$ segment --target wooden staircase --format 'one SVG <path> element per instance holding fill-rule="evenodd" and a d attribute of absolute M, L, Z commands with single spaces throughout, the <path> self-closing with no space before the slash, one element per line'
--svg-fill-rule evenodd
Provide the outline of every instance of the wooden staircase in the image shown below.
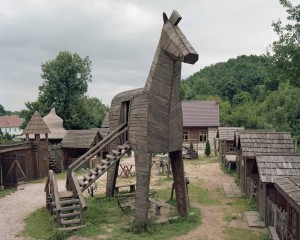
<path fill-rule="evenodd" d="M 53 170 L 56 173 L 60 173 L 62 172 L 62 168 L 61 164 L 58 164 L 56 163 L 54 158 L 50 151 L 49 152 L 49 169 Z"/>
<path fill-rule="evenodd" d="M 100 142 L 83 155 L 72 164 L 69 167 L 66 182 L 66 191 L 58 191 L 57 181 L 56 180 L 54 170 L 49 170 L 49 173 L 45 188 L 46 196 L 46 203 L 47 207 L 57 223 L 60 227 L 61 230 L 75 230 L 84 227 L 83 221 L 84 219 L 84 212 L 87 208 L 83 196 L 83 192 L 105 173 L 112 166 L 117 163 L 120 159 L 130 148 L 127 142 L 120 145 L 116 149 L 111 151 L 103 160 L 82 177 L 78 178 L 75 171 L 81 167 L 100 152 L 113 141 L 126 133 L 128 129 L 126 123 L 124 123 L 106 137 Z"/>
<path fill-rule="evenodd" d="M 106 159 L 102 160 L 100 164 L 97 164 L 94 168 L 90 169 L 88 173 L 83 176 L 83 178 L 78 180 L 79 184 L 81 188 L 82 192 L 84 191 L 93 183 L 99 178 L 112 166 L 118 161 L 119 161 L 122 156 L 130 149 L 129 145 L 126 143 L 122 145 L 119 145 L 117 149 L 112 151 L 110 154 L 106 155 Z"/>

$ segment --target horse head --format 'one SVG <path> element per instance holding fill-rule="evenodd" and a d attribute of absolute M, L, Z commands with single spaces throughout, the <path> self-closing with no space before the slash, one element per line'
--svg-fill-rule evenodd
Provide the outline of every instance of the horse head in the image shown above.
<path fill-rule="evenodd" d="M 198 61 L 198 53 L 194 49 L 187 39 L 178 26 L 178 24 L 182 18 L 176 10 L 174 10 L 169 19 L 165 13 L 163 13 L 163 17 L 164 23 L 162 30 L 160 42 L 160 46 L 170 58 L 176 61 L 184 62 L 186 63 L 193 64 Z"/>

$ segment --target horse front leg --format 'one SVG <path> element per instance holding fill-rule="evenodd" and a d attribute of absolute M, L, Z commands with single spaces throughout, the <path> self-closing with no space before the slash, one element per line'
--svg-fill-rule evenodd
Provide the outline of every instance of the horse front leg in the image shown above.
<path fill-rule="evenodd" d="M 169 155 L 171 162 L 172 171 L 173 175 L 174 185 L 176 197 L 178 214 L 182 216 L 187 216 L 188 212 L 188 199 L 185 181 L 184 168 L 182 156 L 182 151 L 180 150 L 181 151 L 170 152 Z"/>

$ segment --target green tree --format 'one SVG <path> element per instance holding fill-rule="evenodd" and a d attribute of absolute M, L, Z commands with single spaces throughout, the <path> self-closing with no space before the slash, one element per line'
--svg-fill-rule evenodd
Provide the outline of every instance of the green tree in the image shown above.
<path fill-rule="evenodd" d="M 6 112 L 3 106 L 0 104 L 0 116 L 5 116 L 6 114 Z"/>
<path fill-rule="evenodd" d="M 211 154 L 211 150 L 209 141 L 206 141 L 205 154 L 207 156 L 209 156 Z"/>
<path fill-rule="evenodd" d="M 82 58 L 76 53 L 72 53 L 65 51 L 59 53 L 55 59 L 42 63 L 42 74 L 41 76 L 44 80 L 43 84 L 39 87 L 39 95 L 37 101 L 24 103 L 28 109 L 21 111 L 21 116 L 27 120 L 24 125 L 28 122 L 34 112 L 38 110 L 42 116 L 46 115 L 54 107 L 55 107 L 57 114 L 64 119 L 64 127 L 67 129 L 85 129 L 93 127 L 99 127 L 107 111 L 107 106 L 103 105 L 100 100 L 94 98 L 90 98 L 85 95 L 87 91 L 89 82 L 91 82 L 91 66 L 92 64 L 89 57 Z"/>
<path fill-rule="evenodd" d="M 275 21 L 272 25 L 279 38 L 277 41 L 275 41 L 271 47 L 271 51 L 268 53 L 272 61 L 271 68 L 271 72 L 273 76 L 271 84 L 279 85 L 279 82 L 289 82 L 293 86 L 300 87 L 300 64 L 299 66 L 300 58 L 300 4 L 293 6 L 290 1 L 286 0 L 280 0 L 280 3 L 285 7 L 288 14 L 287 21 L 289 22 L 285 25 L 283 25 L 281 20 Z"/>

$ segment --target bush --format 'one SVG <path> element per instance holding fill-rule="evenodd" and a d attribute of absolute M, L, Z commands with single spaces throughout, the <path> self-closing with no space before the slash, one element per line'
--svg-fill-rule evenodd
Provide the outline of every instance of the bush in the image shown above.
<path fill-rule="evenodd" d="M 210 145 L 209 141 L 206 141 L 205 154 L 207 156 L 209 156 L 211 153 Z"/>
<path fill-rule="evenodd" d="M 192 149 L 190 150 L 194 149 L 193 143 L 191 141 L 190 144 L 189 149 Z"/>

